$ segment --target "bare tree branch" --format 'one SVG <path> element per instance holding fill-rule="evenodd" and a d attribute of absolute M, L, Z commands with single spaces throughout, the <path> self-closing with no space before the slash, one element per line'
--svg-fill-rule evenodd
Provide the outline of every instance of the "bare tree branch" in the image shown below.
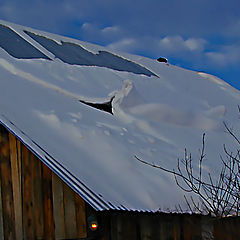
<path fill-rule="evenodd" d="M 240 211 L 240 149 L 237 149 L 235 153 L 228 151 L 226 145 L 223 145 L 223 149 L 225 154 L 225 157 L 220 156 L 222 167 L 219 175 L 217 179 L 213 179 L 211 173 L 208 174 L 208 180 L 203 180 L 203 162 L 206 156 L 205 151 L 205 132 L 202 137 L 202 145 L 200 150 L 199 148 L 199 157 L 198 174 L 195 174 L 193 167 L 193 162 L 192 155 L 185 148 L 184 155 L 184 159 L 177 159 L 177 166 L 176 170 L 170 170 L 161 166 L 143 160 L 136 156 L 134 157 L 140 162 L 152 167 L 156 168 L 173 175 L 177 186 L 185 192 L 189 193 L 193 193 L 199 197 L 199 201 L 197 203 L 191 195 L 190 197 L 190 202 L 184 194 L 184 198 L 190 211 L 202 213 L 209 213 L 217 217 L 222 217 L 230 214 L 239 215 Z M 231 128 L 224 122 L 224 126 L 227 132 L 240 147 L 240 140 Z M 182 211 L 181 205 L 179 208 Z"/>

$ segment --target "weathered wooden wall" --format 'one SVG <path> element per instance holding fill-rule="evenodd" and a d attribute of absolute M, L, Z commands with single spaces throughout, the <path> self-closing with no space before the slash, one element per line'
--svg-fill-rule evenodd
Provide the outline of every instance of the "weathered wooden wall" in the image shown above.
<path fill-rule="evenodd" d="M 215 220 L 214 221 L 214 230 L 213 228 L 214 234 L 213 234 L 216 240 L 239 240 L 240 238 L 240 217 L 226 217 L 226 218 Z"/>
<path fill-rule="evenodd" d="M 159 213 L 157 214 L 152 213 L 124 212 L 106 212 L 102 213 L 98 216 L 99 222 L 99 229 L 103 228 L 105 223 L 109 222 L 110 227 L 104 230 L 100 230 L 96 239 L 108 240 L 112 239 L 117 240 L 198 240 L 202 239 L 201 224 L 201 216 L 197 215 L 166 214 Z"/>
<path fill-rule="evenodd" d="M 186 214 L 143 213 L 133 212 L 119 212 L 117 211 L 113 212 L 102 212 L 98 214 L 99 226 L 99 232 L 95 232 L 96 239 L 107 240 L 240 240 L 240 217 L 230 217 L 221 219 L 217 219 L 209 216 L 194 215 Z"/>
<path fill-rule="evenodd" d="M 216 219 L 206 216 L 182 214 L 145 213 L 121 211 L 110 211 L 96 212 L 87 204 L 82 199 L 45 165 L 37 158 L 18 140 L 4 128 L 0 124 L 0 240 L 13 239 L 77 239 L 114 240 L 208 240 L 240 240 L 240 221 L 239 217 L 233 217 L 222 219 Z M 99 224 L 98 230 L 93 232 L 88 228 L 86 218 L 92 214 L 96 216 Z"/>
<path fill-rule="evenodd" d="M 37 158 L 18 140 L 4 128 L 0 126 L 0 240 L 11 239 L 78 239 L 87 237 L 86 226 L 86 219 L 85 202 L 56 175 Z"/>

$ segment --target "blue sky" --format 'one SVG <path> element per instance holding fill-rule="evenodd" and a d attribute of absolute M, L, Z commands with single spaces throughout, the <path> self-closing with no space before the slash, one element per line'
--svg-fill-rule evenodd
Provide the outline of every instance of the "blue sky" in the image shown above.
<path fill-rule="evenodd" d="M 106 46 L 113 49 L 141 55 L 153 58 L 164 56 L 168 58 L 170 63 L 186 68 L 213 74 L 221 78 L 240 90 L 240 0 L 137 0 L 57 0 L 1 0 L 0 5 L 0 19 L 50 32 L 72 37 L 82 40 Z"/>

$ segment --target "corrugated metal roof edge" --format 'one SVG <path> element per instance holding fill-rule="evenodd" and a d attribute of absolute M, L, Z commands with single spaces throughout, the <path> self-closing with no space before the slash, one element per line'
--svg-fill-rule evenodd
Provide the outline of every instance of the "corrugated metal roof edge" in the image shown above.
<path fill-rule="evenodd" d="M 103 210 L 100 212 L 108 214 L 112 214 L 116 213 L 117 214 L 119 213 L 134 214 L 132 215 L 140 213 L 147 215 L 157 215 L 155 214 L 164 215 L 172 215 L 195 216 L 206 216 L 215 217 L 208 214 L 202 214 L 198 212 L 192 212 L 188 211 L 184 212 L 170 211 L 159 210 L 155 211 L 135 210 L 126 211 L 124 210 L 108 209 L 110 210 Z"/>
<path fill-rule="evenodd" d="M 19 128 L 11 121 L 5 115 L 1 114 L 1 115 L 5 120 L 0 119 L 0 124 L 2 125 L 18 139 L 37 157 L 57 175 L 82 198 L 91 206 L 97 211 L 119 211 L 145 213 L 158 213 L 181 214 L 194 214 L 196 213 L 183 212 L 179 212 L 175 210 L 169 211 L 171 210 L 167 210 L 155 209 L 157 210 L 149 209 L 131 209 L 126 207 L 122 205 L 116 206 L 109 201 L 107 201 L 90 189 L 63 166 L 53 157 L 38 144 L 33 140 L 24 132 Z M 20 136 L 21 134 L 31 142 L 37 149 L 35 149 Z M 17 133 L 21 133 L 20 135 Z"/>
<path fill-rule="evenodd" d="M 108 202 L 99 196 L 90 189 L 83 183 L 73 175 L 63 166 L 39 145 L 33 140 L 24 132 L 20 129 L 10 120 L 6 116 L 0 115 L 5 118 L 5 121 L 0 118 L 0 124 L 2 125 L 18 139 L 37 157 L 46 165 L 66 183 L 70 187 L 76 192 L 89 204 L 97 211 L 100 211 L 113 209 L 118 210 L 122 210 L 122 208 L 114 205 Z M 24 137 L 28 139 L 37 149 L 31 147 L 29 143 L 27 143 L 25 139 L 24 141 Z"/>

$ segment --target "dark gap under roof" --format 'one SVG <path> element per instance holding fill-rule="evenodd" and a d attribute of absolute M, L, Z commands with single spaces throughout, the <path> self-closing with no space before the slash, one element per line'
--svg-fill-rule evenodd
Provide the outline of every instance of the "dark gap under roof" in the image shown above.
<path fill-rule="evenodd" d="M 7 53 L 16 58 L 21 59 L 36 59 L 40 58 L 43 59 L 52 60 L 49 58 L 25 40 L 15 32 L 8 27 L 5 26 L 0 24 L 0 47 L 4 49 Z"/>
<path fill-rule="evenodd" d="M 107 112 L 113 115 L 112 106 L 112 102 L 114 98 L 113 96 L 110 100 L 110 101 L 102 103 L 94 103 L 88 102 L 81 100 L 78 101 L 80 102 L 87 105 L 100 110 L 103 111 Z"/>
<path fill-rule="evenodd" d="M 136 63 L 113 54 L 106 51 L 100 51 L 96 54 L 92 53 L 93 52 L 88 51 L 79 45 L 73 43 L 61 41 L 61 44 L 59 44 L 55 41 L 46 37 L 38 35 L 28 31 L 23 31 L 28 35 L 40 44 L 49 51 L 54 54 L 56 58 L 58 58 L 64 62 L 70 64 L 75 65 L 93 66 L 106 67 L 114 70 L 131 72 L 137 74 L 143 74 L 147 76 L 158 76 L 152 72 L 144 67 L 143 67 Z"/>

